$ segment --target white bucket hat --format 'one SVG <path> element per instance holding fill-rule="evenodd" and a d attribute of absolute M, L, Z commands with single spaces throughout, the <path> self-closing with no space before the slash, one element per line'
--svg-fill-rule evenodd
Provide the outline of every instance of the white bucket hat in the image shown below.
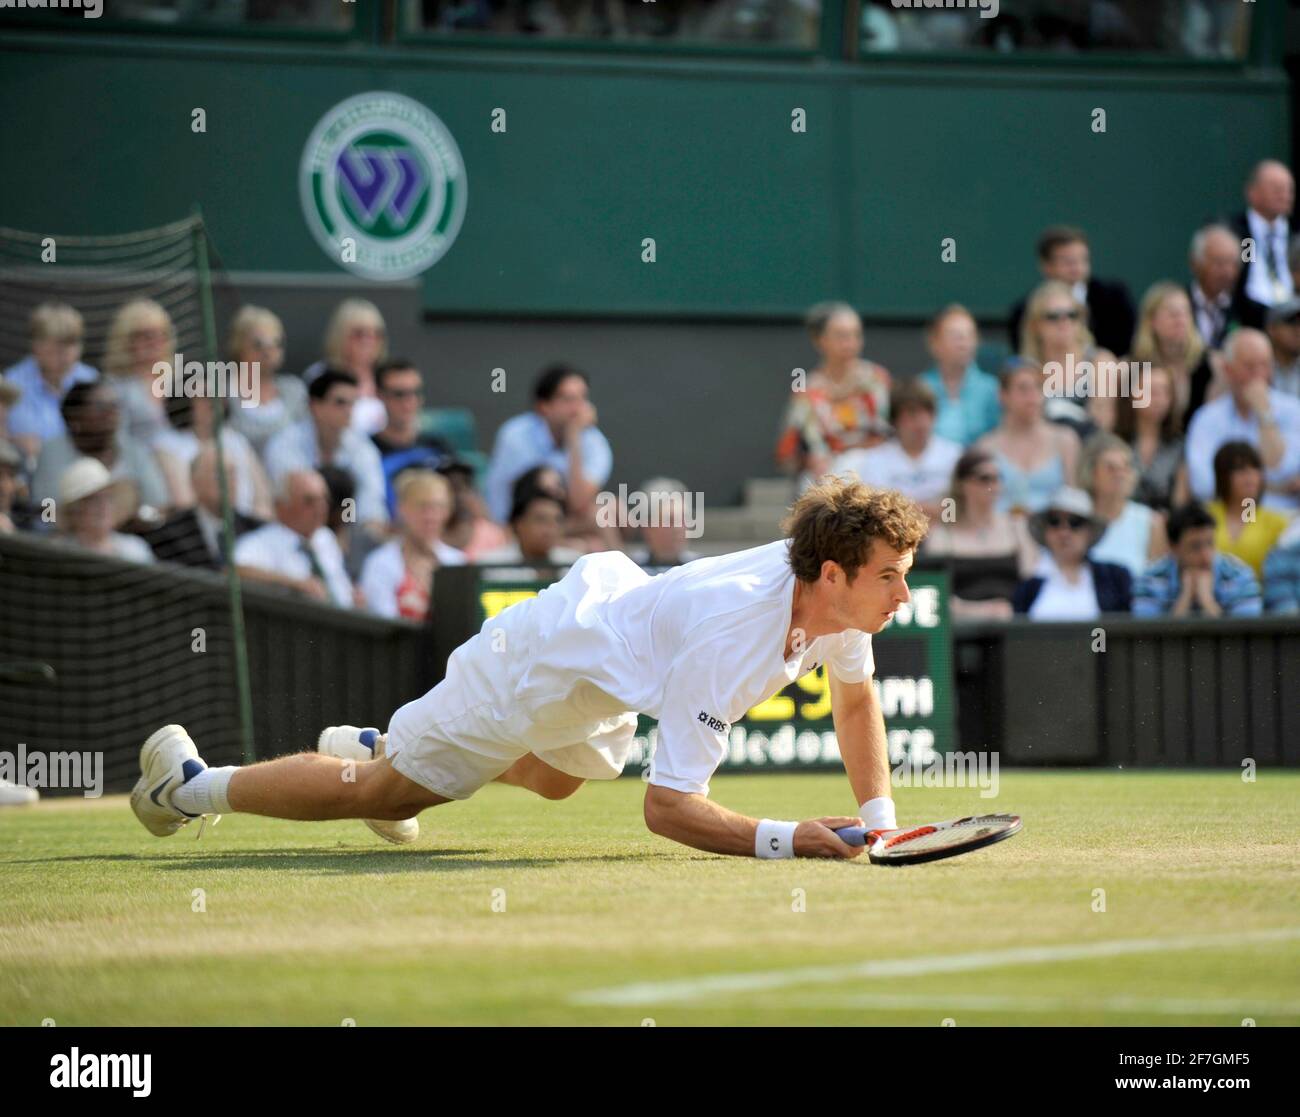
<path fill-rule="evenodd" d="M 80 457 L 66 468 L 59 480 L 58 501 L 65 508 L 105 490 L 110 491 L 114 512 L 113 519 L 115 526 L 130 517 L 134 502 L 130 484 L 126 481 L 113 479 L 109 471 L 99 460 L 89 457 Z"/>

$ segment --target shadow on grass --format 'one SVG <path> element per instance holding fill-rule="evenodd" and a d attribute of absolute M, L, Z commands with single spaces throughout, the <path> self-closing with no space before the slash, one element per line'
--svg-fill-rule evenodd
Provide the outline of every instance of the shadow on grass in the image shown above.
<path fill-rule="evenodd" d="M 565 867 L 581 864 L 620 863 L 655 858 L 654 852 L 576 856 L 493 858 L 491 849 L 412 849 L 388 850 L 323 849 L 318 847 L 296 851 L 280 849 L 248 850 L 232 853 L 198 849 L 189 854 L 139 855 L 128 853 L 6 860 L 7 865 L 31 864 L 38 865 L 69 864 L 132 863 L 164 870 L 192 872 L 197 866 L 206 869 L 259 869 L 273 871 L 309 870 L 331 874 L 415 872 L 438 873 L 489 868 L 493 869 Z"/>

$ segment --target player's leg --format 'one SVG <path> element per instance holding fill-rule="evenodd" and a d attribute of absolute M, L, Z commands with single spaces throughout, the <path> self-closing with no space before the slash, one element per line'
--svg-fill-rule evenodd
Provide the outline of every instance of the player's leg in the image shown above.
<path fill-rule="evenodd" d="M 396 771 L 387 759 L 360 762 L 314 753 L 299 754 L 244 767 L 209 768 L 199 756 L 196 746 L 182 727 L 170 724 L 152 735 L 141 749 L 141 776 L 131 795 L 131 806 L 142 823 L 157 836 L 168 836 L 196 817 L 240 811 L 296 820 L 323 820 L 344 818 L 409 819 L 422 808 L 449 801 Z"/>
<path fill-rule="evenodd" d="M 551 800 L 562 800 L 574 794 L 584 783 L 585 779 L 557 770 L 533 753 L 528 753 L 516 761 L 508 770 L 497 777 L 496 781 L 524 788 L 544 798 Z"/>
<path fill-rule="evenodd" d="M 267 761 L 234 770 L 229 782 L 226 795 L 232 811 L 293 820 L 324 820 L 353 818 L 408 819 L 427 807 L 451 801 L 424 788 L 395 770 L 386 758 L 360 762 L 309 752 Z"/>

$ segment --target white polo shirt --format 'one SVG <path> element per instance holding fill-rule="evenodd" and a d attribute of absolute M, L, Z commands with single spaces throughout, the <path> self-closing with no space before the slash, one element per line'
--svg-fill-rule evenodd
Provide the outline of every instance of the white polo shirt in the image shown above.
<path fill-rule="evenodd" d="M 306 552 L 308 541 L 280 522 L 273 522 L 247 533 L 236 541 L 233 560 L 237 566 L 249 566 L 301 580 L 313 575 L 312 563 Z M 320 527 L 311 537 L 310 548 L 325 576 L 324 580 L 332 602 L 342 608 L 351 608 L 353 604 L 352 587 L 345 568 L 343 555 L 336 538 L 327 527 Z"/>
<path fill-rule="evenodd" d="M 930 502 L 948 495 L 954 468 L 963 451 L 959 444 L 939 436 L 932 436 L 919 456 L 914 458 L 906 452 L 896 438 L 867 450 L 851 450 L 837 457 L 832 464 L 832 472 L 841 475 L 852 473 L 861 481 L 871 486 L 896 490 L 915 501 Z"/>
<path fill-rule="evenodd" d="M 582 556 L 563 579 L 544 590 L 535 601 L 536 645 L 528 649 L 527 664 L 514 686 L 514 701 L 529 715 L 544 724 L 584 679 L 615 700 L 609 711 L 592 707 L 594 715 L 607 716 L 615 708 L 646 713 L 659 721 L 658 740 L 649 782 L 686 793 L 707 794 L 710 777 L 725 757 L 731 724 L 753 707 L 824 662 L 843 682 L 863 682 L 875 673 L 870 635 L 854 629 L 818 638 L 787 660 L 782 656 L 790 623 L 795 578 L 787 560 L 789 541 L 784 540 L 723 556 L 703 558 L 651 578 L 619 551 Z"/>

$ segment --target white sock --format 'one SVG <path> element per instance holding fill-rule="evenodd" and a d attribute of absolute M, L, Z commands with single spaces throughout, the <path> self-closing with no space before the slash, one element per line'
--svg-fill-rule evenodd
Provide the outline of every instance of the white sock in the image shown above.
<path fill-rule="evenodd" d="M 173 792 L 172 803 L 178 809 L 190 815 L 233 813 L 228 798 L 228 788 L 232 775 L 239 770 L 237 765 L 217 768 L 207 768 L 193 777 Z"/>

